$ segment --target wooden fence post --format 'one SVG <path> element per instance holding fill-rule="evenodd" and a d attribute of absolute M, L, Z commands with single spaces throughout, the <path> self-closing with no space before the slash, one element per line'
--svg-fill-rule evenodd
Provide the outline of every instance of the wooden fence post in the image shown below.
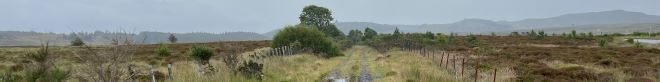
<path fill-rule="evenodd" d="M 493 77 L 493 82 L 496 82 L 497 71 L 497 67 L 496 69 L 495 67 Z"/>
<path fill-rule="evenodd" d="M 448 64 L 450 55 L 449 53 L 444 53 L 448 55 L 447 56 L 445 59 L 445 69 L 448 69 L 448 66 L 449 62 Z"/>
<path fill-rule="evenodd" d="M 479 75 L 478 74 L 479 70 L 478 65 L 479 65 L 479 61 L 477 59 L 475 66 L 475 74 L 474 78 L 475 82 L 479 81 L 478 80 Z"/>
<path fill-rule="evenodd" d="M 168 75 L 170 80 L 174 80 L 173 79 L 172 73 L 173 75 L 172 69 L 172 65 L 170 62 L 168 65 Z"/>
<path fill-rule="evenodd" d="M 149 65 L 149 70 L 152 82 L 156 82 L 155 76 L 154 73 L 153 66 L 151 65 Z"/>
<path fill-rule="evenodd" d="M 465 57 L 463 57 L 462 60 L 461 65 L 462 63 L 461 68 L 461 77 L 465 76 L 464 75 L 465 63 Z"/>

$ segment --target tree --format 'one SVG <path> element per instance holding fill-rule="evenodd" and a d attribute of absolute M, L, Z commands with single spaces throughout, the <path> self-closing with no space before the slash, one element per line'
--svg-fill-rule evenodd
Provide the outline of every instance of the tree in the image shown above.
<path fill-rule="evenodd" d="M 85 44 L 80 37 L 76 37 L 72 42 L 71 40 L 71 45 L 74 46 L 80 46 L 85 45 Z"/>
<path fill-rule="evenodd" d="M 168 39 L 170 43 L 175 43 L 179 40 L 173 35 L 175 34 L 170 34 L 169 38 Z"/>
<path fill-rule="evenodd" d="M 294 26 L 288 26 L 283 29 L 274 36 L 271 45 L 272 48 L 276 48 L 286 46 L 288 46 L 295 42 L 299 42 L 301 46 L 299 47 L 303 48 L 307 48 L 313 50 L 314 53 L 318 53 L 325 54 L 321 56 L 329 57 L 338 56 L 339 56 L 343 55 L 337 45 L 333 43 L 331 39 L 327 37 L 321 32 L 317 30 L 315 29 L 317 28 L 309 28 L 305 25 L 298 25 Z"/>
<path fill-rule="evenodd" d="M 573 29 L 569 35 L 569 38 L 576 39 L 577 37 L 577 32 L 574 30 Z"/>
<path fill-rule="evenodd" d="M 399 30 L 398 27 L 396 28 L 395 29 L 393 33 L 393 36 L 398 38 L 399 37 L 403 36 L 402 35 Z"/>
<path fill-rule="evenodd" d="M 607 46 L 607 42 L 609 41 L 605 40 L 607 39 L 601 38 L 597 40 L 598 44 L 599 47 L 603 47 Z"/>
<path fill-rule="evenodd" d="M 448 41 L 444 34 L 440 33 L 437 33 L 436 36 L 437 41 L 443 44 L 446 44 Z"/>
<path fill-rule="evenodd" d="M 435 39 L 435 34 L 434 34 L 431 32 L 426 32 L 424 35 L 425 38 L 431 39 Z"/>
<path fill-rule="evenodd" d="M 304 8 L 303 9 L 301 14 L 300 15 L 299 19 L 301 24 L 314 27 L 321 31 L 321 32 L 325 33 L 325 35 L 330 37 L 337 38 L 344 36 L 344 34 L 338 29 L 337 29 L 335 25 L 330 22 L 333 20 L 332 15 L 330 10 L 326 8 L 313 5 L 309 5 Z"/>
<path fill-rule="evenodd" d="M 353 43 L 358 43 L 356 42 L 362 41 L 364 36 L 362 35 L 363 33 L 359 30 L 355 29 L 350 31 L 348 36 L 349 40 Z"/>
<path fill-rule="evenodd" d="M 364 37 L 367 39 L 371 39 L 375 37 L 375 35 L 376 37 L 378 33 L 374 30 L 368 27 L 366 29 L 365 27 L 364 33 Z"/>

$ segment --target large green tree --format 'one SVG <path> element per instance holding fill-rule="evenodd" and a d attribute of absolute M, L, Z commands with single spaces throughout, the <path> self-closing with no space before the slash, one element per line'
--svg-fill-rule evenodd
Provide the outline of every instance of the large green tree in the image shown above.
<path fill-rule="evenodd" d="M 333 43 L 331 39 L 327 37 L 324 36 L 327 36 L 315 28 L 308 28 L 307 26 L 303 25 L 298 25 L 294 26 L 288 26 L 276 34 L 273 38 L 271 45 L 271 47 L 275 48 L 280 47 L 292 45 L 294 45 L 294 43 L 299 43 L 300 47 L 305 48 L 312 49 L 314 53 L 318 53 L 325 54 L 321 56 L 323 56 L 330 57 L 343 55 L 337 45 Z"/>
<path fill-rule="evenodd" d="M 353 43 L 356 43 L 363 40 L 363 36 L 364 37 L 362 32 L 360 30 L 354 29 L 355 30 L 351 30 L 348 35 L 349 40 Z"/>
<path fill-rule="evenodd" d="M 303 8 L 302 13 L 301 13 L 299 18 L 301 24 L 309 26 L 312 26 L 316 28 L 327 35 L 334 38 L 342 37 L 345 35 L 338 29 L 337 29 L 335 25 L 330 22 L 333 21 L 332 14 L 332 12 L 328 9 L 326 8 L 313 5 L 310 5 Z"/>
<path fill-rule="evenodd" d="M 374 30 L 368 27 L 366 29 L 365 27 L 364 34 L 364 38 L 367 39 L 371 39 L 375 37 L 375 35 L 376 37 L 378 33 Z"/>

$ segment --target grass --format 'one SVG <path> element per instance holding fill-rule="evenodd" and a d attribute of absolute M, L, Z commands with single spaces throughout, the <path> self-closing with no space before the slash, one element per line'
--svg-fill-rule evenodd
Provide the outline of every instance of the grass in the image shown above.
<path fill-rule="evenodd" d="M 392 49 L 387 52 L 383 54 L 378 53 L 374 50 L 366 47 L 361 46 L 362 50 L 368 51 L 369 55 L 369 68 L 373 75 L 379 79 L 374 80 L 377 82 L 411 82 L 409 81 L 416 82 L 457 82 L 462 81 L 455 76 L 451 75 L 449 71 L 442 70 L 430 60 L 422 58 L 421 56 L 407 52 L 402 51 L 399 49 Z M 377 58 L 381 58 L 377 60 Z"/>

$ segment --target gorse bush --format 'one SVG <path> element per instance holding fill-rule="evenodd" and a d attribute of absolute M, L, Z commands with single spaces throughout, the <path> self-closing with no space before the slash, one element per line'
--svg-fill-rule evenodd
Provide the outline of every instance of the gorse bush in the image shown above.
<path fill-rule="evenodd" d="M 202 64 L 204 64 L 208 63 L 208 62 L 213 55 L 214 57 L 214 53 L 212 49 L 204 46 L 194 45 L 196 46 L 194 46 L 187 51 L 189 52 L 187 52 L 190 56 L 191 57 L 196 60 Z"/>
<path fill-rule="evenodd" d="M 72 42 L 71 40 L 71 45 L 74 46 L 80 46 L 85 45 L 85 44 L 80 37 L 76 37 Z"/>
<path fill-rule="evenodd" d="M 271 46 L 271 47 L 276 48 L 282 47 L 284 46 L 288 46 L 295 42 L 299 42 L 302 48 L 305 48 L 312 49 L 314 53 L 321 53 L 325 54 L 326 57 L 339 56 L 343 55 L 338 47 L 333 43 L 331 39 L 327 37 L 321 32 L 314 28 L 309 28 L 304 25 L 298 25 L 294 26 L 288 26 L 283 29 L 275 35 L 272 41 Z"/>
<path fill-rule="evenodd" d="M 598 39 L 597 42 L 599 47 L 603 47 L 607 46 L 608 41 L 606 39 L 602 38 Z"/>
<path fill-rule="evenodd" d="M 160 45 L 155 49 L 156 54 L 160 57 L 166 57 L 170 55 L 170 50 L 166 44 L 162 43 L 158 44 Z"/>

